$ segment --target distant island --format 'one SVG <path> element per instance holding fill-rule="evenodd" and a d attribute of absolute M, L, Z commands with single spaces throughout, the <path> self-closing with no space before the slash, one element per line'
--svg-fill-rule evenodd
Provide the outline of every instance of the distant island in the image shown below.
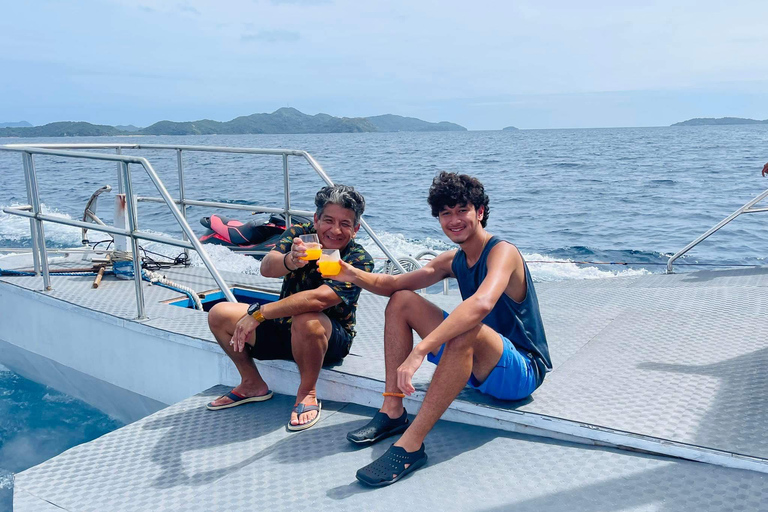
<path fill-rule="evenodd" d="M 446 122 L 433 123 L 414 118 L 388 114 L 379 116 L 352 118 L 331 116 L 327 114 L 307 115 L 293 108 L 281 108 L 270 114 L 264 113 L 242 116 L 226 122 L 220 122 L 206 119 L 186 122 L 161 121 L 144 128 L 139 128 L 131 125 L 121 126 L 96 125 L 85 122 L 56 122 L 41 126 L 13 127 L 0 128 L 0 137 L 69 137 L 92 136 L 145 135 L 281 134 L 328 133 L 455 131 L 466 131 L 466 128 L 457 124 Z"/>
<path fill-rule="evenodd" d="M 512 126 L 508 126 L 502 129 L 504 131 L 516 131 L 520 130 L 516 127 Z"/>
<path fill-rule="evenodd" d="M 30 127 L 34 126 L 26 121 L 21 121 L 19 122 L 0 122 L 0 128 L 15 127 Z"/>
<path fill-rule="evenodd" d="M 768 120 L 757 120 L 745 118 L 729 117 L 724 117 L 722 118 L 695 118 L 673 124 L 670 126 L 693 126 L 716 125 L 732 125 L 755 124 L 768 124 Z"/>

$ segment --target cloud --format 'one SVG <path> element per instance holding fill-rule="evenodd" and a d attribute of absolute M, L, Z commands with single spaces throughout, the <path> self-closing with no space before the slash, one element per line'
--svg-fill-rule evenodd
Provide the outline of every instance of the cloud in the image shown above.
<path fill-rule="evenodd" d="M 274 30 L 270 31 L 260 31 L 254 34 L 243 34 L 241 37 L 241 41 L 246 42 L 251 42 L 260 41 L 273 43 L 282 42 L 294 42 L 300 39 L 300 33 L 291 31 L 279 30 Z"/>
<path fill-rule="evenodd" d="M 189 14 L 201 15 L 200 11 L 188 3 L 183 3 L 178 5 L 178 9 L 180 12 L 191 13 Z"/>

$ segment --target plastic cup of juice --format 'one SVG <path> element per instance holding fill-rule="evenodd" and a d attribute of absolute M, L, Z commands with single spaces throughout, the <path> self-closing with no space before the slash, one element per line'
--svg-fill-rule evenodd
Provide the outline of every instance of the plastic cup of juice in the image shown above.
<path fill-rule="evenodd" d="M 316 260 L 320 258 L 322 251 L 322 247 L 320 243 L 317 234 L 309 234 L 307 235 L 300 235 L 300 238 L 305 245 L 306 257 L 299 258 L 305 261 Z"/>
<path fill-rule="evenodd" d="M 339 274 L 341 270 L 341 266 L 339 262 L 340 258 L 339 250 L 323 249 L 318 264 L 319 271 L 324 275 L 335 275 Z"/>

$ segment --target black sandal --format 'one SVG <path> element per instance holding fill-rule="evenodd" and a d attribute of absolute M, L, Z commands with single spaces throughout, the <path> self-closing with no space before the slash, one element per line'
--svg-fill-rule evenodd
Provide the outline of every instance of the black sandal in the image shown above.
<path fill-rule="evenodd" d="M 380 457 L 370 464 L 357 471 L 356 478 L 362 483 L 367 485 L 376 487 L 389 485 L 426 464 L 427 460 L 427 455 L 425 452 L 425 445 L 422 443 L 421 447 L 415 452 L 407 452 L 403 447 L 392 446 Z"/>
<path fill-rule="evenodd" d="M 403 414 L 398 418 L 392 419 L 385 413 L 381 412 L 377 412 L 368 424 L 358 429 L 351 431 L 347 434 L 347 439 L 351 442 L 358 444 L 371 444 L 390 436 L 404 432 L 408 427 L 410 423 L 407 417 L 407 412 L 404 410 Z"/>

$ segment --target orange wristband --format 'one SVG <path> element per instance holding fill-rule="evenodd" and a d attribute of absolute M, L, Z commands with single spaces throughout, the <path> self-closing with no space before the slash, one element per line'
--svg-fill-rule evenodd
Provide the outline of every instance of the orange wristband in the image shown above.
<path fill-rule="evenodd" d="M 404 393 L 394 392 L 385 392 L 381 395 L 385 397 L 389 396 L 403 398 L 405 398 L 405 394 Z"/>

